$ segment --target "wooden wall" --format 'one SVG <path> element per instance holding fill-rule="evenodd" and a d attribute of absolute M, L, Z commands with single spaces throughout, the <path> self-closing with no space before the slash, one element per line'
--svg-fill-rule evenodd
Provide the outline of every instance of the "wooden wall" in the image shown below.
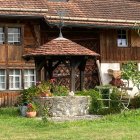
<path fill-rule="evenodd" d="M 37 41 L 40 41 L 40 39 L 37 39 L 40 37 L 40 33 L 39 29 L 40 25 L 39 25 L 38 21 L 32 22 L 27 21 L 29 20 L 11 20 L 13 19 L 6 20 L 4 19 L 0 21 L 0 26 L 3 27 L 21 27 L 21 34 L 22 38 L 21 43 L 20 45 L 16 45 L 4 44 L 0 45 L 0 68 L 10 68 L 14 67 L 18 68 L 25 67 L 34 67 L 34 65 L 33 61 L 25 62 L 27 61 L 23 60 L 22 55 L 32 49 L 37 47 Z"/>
<path fill-rule="evenodd" d="M 8 107 L 6 106 L 10 107 L 13 106 L 17 106 L 17 102 L 20 95 L 20 94 L 17 90 L 16 92 L 12 91 L 2 92 L 1 90 L 0 95 L 0 107 Z"/>
<path fill-rule="evenodd" d="M 128 47 L 118 47 L 117 44 L 117 30 L 113 29 L 107 29 L 105 30 L 101 30 L 100 35 L 100 47 L 101 61 L 104 62 L 118 62 L 133 61 L 140 61 L 140 38 L 135 32 L 135 31 L 128 30 L 129 36 L 128 34 L 129 43 Z"/>

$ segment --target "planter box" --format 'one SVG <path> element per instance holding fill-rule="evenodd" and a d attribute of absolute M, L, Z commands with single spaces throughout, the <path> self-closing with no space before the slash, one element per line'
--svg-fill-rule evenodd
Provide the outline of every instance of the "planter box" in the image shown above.
<path fill-rule="evenodd" d="M 51 117 L 69 116 L 78 116 L 87 115 L 88 113 L 88 111 L 90 103 L 90 97 L 88 96 L 54 96 L 52 97 L 40 97 L 35 99 L 35 100 L 40 106 L 39 116 L 40 115 L 42 115 L 42 111 L 43 107 L 47 107 L 48 109 L 49 115 L 53 116 Z"/>

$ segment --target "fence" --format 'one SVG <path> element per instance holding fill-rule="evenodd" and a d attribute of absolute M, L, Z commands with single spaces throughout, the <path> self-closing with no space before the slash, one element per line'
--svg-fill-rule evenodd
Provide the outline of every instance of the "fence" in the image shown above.
<path fill-rule="evenodd" d="M 17 104 L 17 100 L 20 94 L 19 93 L 21 92 L 0 92 L 0 107 L 8 107 L 15 106 Z"/>

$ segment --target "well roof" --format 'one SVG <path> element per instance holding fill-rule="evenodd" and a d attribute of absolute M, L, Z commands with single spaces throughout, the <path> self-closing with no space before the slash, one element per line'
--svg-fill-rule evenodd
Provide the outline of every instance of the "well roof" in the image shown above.
<path fill-rule="evenodd" d="M 74 42 L 68 39 L 62 37 L 58 37 L 58 38 L 52 40 L 39 47 L 24 55 L 23 56 L 23 57 L 38 56 L 99 56 L 99 54 L 97 54 L 97 53 Z"/>

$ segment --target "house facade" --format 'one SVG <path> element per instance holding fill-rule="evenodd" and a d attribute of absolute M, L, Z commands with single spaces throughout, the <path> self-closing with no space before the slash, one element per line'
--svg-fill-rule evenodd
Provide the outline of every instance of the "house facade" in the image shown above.
<path fill-rule="evenodd" d="M 33 60 L 28 61 L 23 59 L 23 55 L 33 50 L 55 38 L 57 38 L 59 34 L 59 29 L 60 21 L 64 24 L 62 30 L 63 36 L 66 38 L 71 40 L 100 54 L 100 59 L 103 83 L 106 84 L 111 80 L 107 72 L 108 69 L 120 70 L 123 63 L 130 61 L 136 61 L 138 65 L 138 69 L 140 70 L 140 39 L 139 35 L 140 21 L 140 1 L 120 0 L 109 0 L 105 3 L 101 0 L 32 0 L 28 1 L 14 0 L 5 1 L 3 0 L 0 9 L 0 90 L 1 94 L 8 93 L 16 93 L 23 89 L 27 88 L 36 83 L 36 74 L 35 65 Z M 89 59 L 85 69 L 85 88 L 93 88 L 94 86 L 99 84 L 98 74 L 98 70 L 95 59 Z M 54 71 L 54 77 L 58 80 L 59 84 L 69 85 L 69 78 L 70 74 L 67 68 L 61 65 Z M 79 72 L 77 71 L 76 75 L 77 77 L 76 82 L 78 91 L 79 85 Z M 42 80 L 44 76 L 42 73 Z"/>

